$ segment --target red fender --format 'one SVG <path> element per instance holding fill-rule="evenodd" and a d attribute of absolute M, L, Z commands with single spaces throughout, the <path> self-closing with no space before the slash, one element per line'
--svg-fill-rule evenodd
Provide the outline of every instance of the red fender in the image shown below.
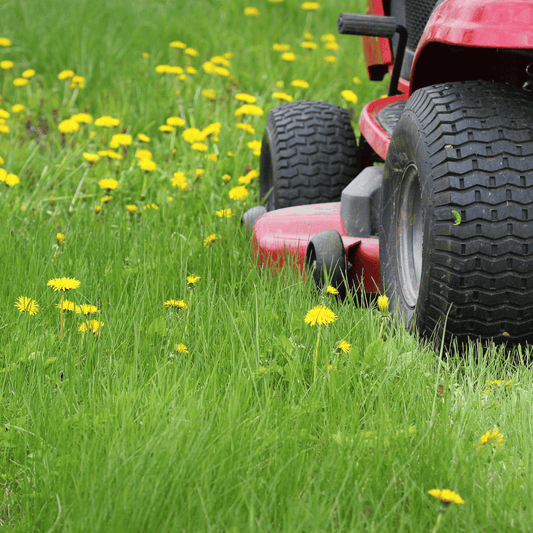
<path fill-rule="evenodd" d="M 432 44 L 437 43 L 458 47 L 497 49 L 533 49 L 533 2 L 526 0 L 445 0 L 432 14 L 419 42 L 413 63 L 410 87 L 410 92 L 427 84 L 425 68 L 430 60 L 426 57 Z"/>

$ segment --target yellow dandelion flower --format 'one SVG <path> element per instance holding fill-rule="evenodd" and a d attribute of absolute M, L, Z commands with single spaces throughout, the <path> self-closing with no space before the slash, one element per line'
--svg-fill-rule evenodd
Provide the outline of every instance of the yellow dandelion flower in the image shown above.
<path fill-rule="evenodd" d="M 389 307 L 389 300 L 387 296 L 385 295 L 380 295 L 378 298 L 377 302 L 378 308 L 381 312 L 387 312 Z"/>
<path fill-rule="evenodd" d="M 216 65 L 210 61 L 207 61 L 202 64 L 202 66 L 203 70 L 207 73 L 214 73 L 215 71 Z"/>
<path fill-rule="evenodd" d="M 326 43 L 326 49 L 336 51 L 340 49 L 340 47 L 338 43 L 336 42 L 330 42 Z"/>
<path fill-rule="evenodd" d="M 293 100 L 292 96 L 286 93 L 282 92 L 274 92 L 272 95 L 272 97 L 280 100 L 283 100 L 288 102 L 292 102 Z"/>
<path fill-rule="evenodd" d="M 212 100 L 216 100 L 216 93 L 214 89 L 206 89 L 201 91 L 202 96 L 203 96 L 208 99 Z"/>
<path fill-rule="evenodd" d="M 29 297 L 21 296 L 16 301 L 15 305 L 19 310 L 20 313 L 26 312 L 30 315 L 35 315 L 39 310 L 39 306 L 37 302 Z"/>
<path fill-rule="evenodd" d="M 0 46 L 6 47 L 12 45 L 12 41 L 9 39 L 5 37 L 1 37 L 3 38 L 0 38 Z"/>
<path fill-rule="evenodd" d="M 318 47 L 317 43 L 310 41 L 305 41 L 301 43 L 301 47 L 308 50 L 316 50 Z"/>
<path fill-rule="evenodd" d="M 186 345 L 182 343 L 179 343 L 176 347 L 176 351 L 179 353 L 184 353 L 188 354 L 188 350 Z"/>
<path fill-rule="evenodd" d="M 197 143 L 193 143 L 191 146 L 192 149 L 198 151 L 207 151 L 208 147 L 205 143 L 195 142 Z"/>
<path fill-rule="evenodd" d="M 58 76 L 58 79 L 63 80 L 70 79 L 75 76 L 75 75 L 74 71 L 70 70 L 64 70 L 60 72 Z"/>
<path fill-rule="evenodd" d="M 197 69 L 191 66 L 187 66 L 185 69 L 185 70 L 187 73 L 192 75 L 197 73 Z"/>
<path fill-rule="evenodd" d="M 326 290 L 328 294 L 331 294 L 335 295 L 339 293 L 337 289 L 330 285 L 329 285 Z"/>
<path fill-rule="evenodd" d="M 145 58 L 145 59 L 150 57 L 150 54 L 145 52 L 143 54 L 142 52 L 142 57 Z"/>
<path fill-rule="evenodd" d="M 55 278 L 51 279 L 47 282 L 47 286 L 51 287 L 55 291 L 60 291 L 65 292 L 73 289 L 77 289 L 81 284 L 81 282 L 73 278 L 65 277 L 60 278 Z"/>
<path fill-rule="evenodd" d="M 65 241 L 65 235 L 59 232 L 56 234 L 56 238 L 57 240 L 59 245 L 62 245 Z"/>
<path fill-rule="evenodd" d="M 75 75 L 77 76 L 72 77 L 71 81 L 70 88 L 85 88 L 85 79 L 83 76 L 79 76 Z"/>
<path fill-rule="evenodd" d="M 86 322 L 81 324 L 78 329 L 79 332 L 84 332 L 88 331 L 92 332 L 95 337 L 99 334 L 99 330 L 104 327 L 104 322 L 102 322 L 92 319 L 94 320 L 87 320 Z"/>
<path fill-rule="evenodd" d="M 172 126 L 166 124 L 165 125 L 161 125 L 158 129 L 163 132 L 166 133 L 170 133 L 175 131 L 175 128 Z"/>
<path fill-rule="evenodd" d="M 222 176 L 222 180 L 226 182 L 229 182 L 231 180 L 231 176 L 229 174 L 225 174 Z"/>
<path fill-rule="evenodd" d="M 208 248 L 216 239 L 220 239 L 222 237 L 219 235 L 215 234 L 211 234 L 204 239 L 204 246 Z"/>
<path fill-rule="evenodd" d="M 308 41 L 310 41 L 314 39 L 314 35 L 308 32 L 305 32 L 304 35 L 304 39 Z"/>
<path fill-rule="evenodd" d="M 11 107 L 13 108 L 11 108 L 14 113 L 19 113 L 24 111 L 25 109 L 24 105 L 20 104 L 16 104 Z"/>
<path fill-rule="evenodd" d="M 105 115 L 96 119 L 94 123 L 96 126 L 111 127 L 117 126 L 120 124 L 120 120 L 117 118 L 115 118 Z"/>
<path fill-rule="evenodd" d="M 111 159 L 122 159 L 122 155 L 112 150 L 102 150 L 97 152 L 97 156 L 98 155 L 102 157 L 107 157 Z"/>
<path fill-rule="evenodd" d="M 215 162 L 218 160 L 218 156 L 217 153 L 211 153 L 206 156 L 208 160 Z"/>
<path fill-rule="evenodd" d="M 341 96 L 347 101 L 352 103 L 356 103 L 358 99 L 357 95 L 351 90 L 344 90 L 342 91 L 341 92 Z"/>
<path fill-rule="evenodd" d="M 101 210 L 102 209 L 100 205 L 95 205 L 97 206 L 94 206 L 95 213 L 99 213 Z"/>
<path fill-rule="evenodd" d="M 242 123 L 238 123 L 237 122 L 236 127 L 252 134 L 255 134 L 255 129 L 249 124 Z"/>
<path fill-rule="evenodd" d="M 56 303 L 56 308 L 60 309 L 63 311 L 69 311 L 74 312 L 75 310 L 76 305 L 74 302 L 67 300 L 62 300 L 62 301 L 57 304 Z"/>
<path fill-rule="evenodd" d="M 1 109 L 0 110 L 0 118 L 4 118 L 5 119 L 10 117 L 10 113 L 5 110 Z"/>
<path fill-rule="evenodd" d="M 176 186 L 180 188 L 182 191 L 186 191 L 188 187 L 187 179 L 184 173 L 180 171 L 174 173 L 172 181 L 172 186 Z"/>
<path fill-rule="evenodd" d="M 98 181 L 100 188 L 108 190 L 113 190 L 117 188 L 119 184 L 118 181 L 112 178 L 108 178 L 106 179 L 102 179 Z"/>
<path fill-rule="evenodd" d="M 167 125 L 180 127 L 178 126 L 184 126 L 186 123 L 184 119 L 180 117 L 173 116 L 168 118 L 167 117 L 166 123 Z"/>
<path fill-rule="evenodd" d="M 0 124 L 0 133 L 9 133 L 10 129 L 8 128 L 10 127 L 5 124 Z"/>
<path fill-rule="evenodd" d="M 325 61 L 329 63 L 333 63 L 337 61 L 337 57 L 333 55 L 329 55 L 325 57 Z"/>
<path fill-rule="evenodd" d="M 143 142 L 150 142 L 150 138 L 146 135 L 142 133 L 139 133 L 137 136 L 138 140 L 142 141 Z"/>
<path fill-rule="evenodd" d="M 80 306 L 76 305 L 75 308 L 75 312 L 78 314 L 91 315 L 99 312 L 98 308 L 96 306 L 88 304 L 81 304 Z"/>
<path fill-rule="evenodd" d="M 272 48 L 273 48 L 274 51 L 281 52 L 286 52 L 290 51 L 290 46 L 289 44 L 279 43 L 274 43 Z"/>
<path fill-rule="evenodd" d="M 261 142 L 257 140 L 255 140 L 247 143 L 248 147 L 252 149 L 253 151 L 253 155 L 260 155 L 261 153 Z"/>
<path fill-rule="evenodd" d="M 103 204 L 107 203 L 112 200 L 113 197 L 109 195 L 105 195 L 107 196 L 102 197 L 100 201 Z"/>
<path fill-rule="evenodd" d="M 487 388 L 486 393 L 490 393 L 492 389 L 492 387 L 497 388 L 498 388 L 502 385 L 505 385 L 506 388 L 511 386 L 513 382 L 512 380 L 492 380 L 487 382 L 488 390 Z M 0 171 L 2 170 L 1 168 Z"/>
<path fill-rule="evenodd" d="M 9 70 L 14 67 L 14 62 L 9 60 L 2 60 L 4 61 L 0 61 L 0 68 L 4 69 L 5 70 Z"/>
<path fill-rule="evenodd" d="M 215 213 L 218 217 L 223 218 L 230 218 L 233 216 L 231 208 L 229 208 L 225 209 L 217 210 Z"/>
<path fill-rule="evenodd" d="M 65 119 L 58 124 L 58 128 L 61 133 L 71 133 L 79 130 L 81 128 L 80 127 L 79 123 L 74 120 L 70 119 Z"/>
<path fill-rule="evenodd" d="M 355 76 L 357 77 L 352 78 L 352 81 L 356 84 L 360 84 L 362 83 L 359 77 Z"/>
<path fill-rule="evenodd" d="M 187 47 L 188 46 L 184 43 L 180 41 L 174 41 L 169 44 L 170 47 L 180 49 L 186 49 Z"/>
<path fill-rule="evenodd" d="M 446 504 L 454 503 L 457 504 L 464 504 L 464 501 L 459 494 L 447 489 L 433 489 L 427 492 L 429 494 L 443 503 Z"/>
<path fill-rule="evenodd" d="M 288 62 L 291 62 L 296 60 L 296 55 L 292 52 L 286 52 L 281 55 L 281 59 Z"/>
<path fill-rule="evenodd" d="M 313 326 L 317 324 L 320 326 L 329 324 L 334 322 L 338 319 L 337 315 L 327 307 L 322 305 L 319 305 L 309 310 L 304 319 L 305 323 Z"/>
<path fill-rule="evenodd" d="M 5 182 L 7 175 L 7 171 L 5 169 L 1 168 L 0 169 L 0 181 Z"/>
<path fill-rule="evenodd" d="M 71 116 L 70 118 L 75 121 L 79 123 L 83 123 L 90 124 L 93 122 L 93 118 L 90 114 L 86 113 L 79 113 Z"/>
<path fill-rule="evenodd" d="M 249 193 L 245 186 L 241 185 L 243 186 L 237 186 L 232 188 L 229 192 L 229 198 L 236 201 L 243 200 L 249 197 Z"/>
<path fill-rule="evenodd" d="M 164 306 L 166 307 L 170 307 L 179 310 L 184 310 L 188 308 L 187 304 L 182 300 L 177 300 L 171 299 L 164 302 Z"/>
<path fill-rule="evenodd" d="M 311 11 L 316 10 L 320 8 L 320 6 L 318 2 L 313 2 L 307 1 L 309 2 L 303 2 L 301 5 L 302 8 L 306 10 Z"/>
<path fill-rule="evenodd" d="M 276 83 L 276 87 L 279 87 L 277 88 L 283 89 L 284 87 L 284 81 L 282 80 L 278 80 Z"/>
<path fill-rule="evenodd" d="M 155 69 L 157 73 L 169 73 L 170 67 L 171 69 L 170 65 L 163 64 L 165 65 L 157 65 Z"/>
<path fill-rule="evenodd" d="M 201 277 L 196 275 L 189 275 L 191 276 L 187 276 L 186 280 L 188 285 L 195 285 L 197 281 L 201 279 Z"/>
<path fill-rule="evenodd" d="M 351 349 L 351 344 L 344 340 L 342 340 L 337 343 L 337 349 L 338 349 L 347 354 L 350 353 Z"/>
<path fill-rule="evenodd" d="M 11 173 L 6 175 L 5 182 L 9 187 L 11 187 L 21 182 L 18 176 L 14 174 Z"/>
<path fill-rule="evenodd" d="M 151 160 L 153 156 L 151 151 L 146 149 L 140 149 L 136 151 L 135 156 L 138 160 L 144 160 L 146 159 Z"/>
<path fill-rule="evenodd" d="M 29 80 L 25 78 L 16 78 L 13 80 L 13 84 L 18 87 L 21 87 L 27 85 L 29 82 Z"/>
<path fill-rule="evenodd" d="M 306 81 L 298 79 L 291 81 L 291 85 L 299 88 L 303 88 L 305 89 L 309 88 L 309 83 L 306 82 Z"/>
<path fill-rule="evenodd" d="M 123 133 L 119 133 L 121 134 L 117 134 L 113 135 L 110 143 L 110 147 L 112 148 L 116 148 L 120 146 L 127 146 L 132 144 L 132 139 L 131 135 Z"/>
<path fill-rule="evenodd" d="M 230 63 L 225 57 L 221 56 L 215 56 L 210 59 L 210 60 L 212 63 L 226 67 L 230 66 Z"/>
<path fill-rule="evenodd" d="M 206 139 L 207 135 L 201 131 L 197 128 L 188 128 L 183 131 L 182 136 L 185 141 L 191 143 L 202 141 Z"/>
<path fill-rule="evenodd" d="M 498 448 L 503 447 L 504 443 L 504 437 L 497 429 L 493 431 L 488 431 L 481 437 L 478 445 L 478 449 L 482 448 L 489 443 L 493 444 Z"/>
<path fill-rule="evenodd" d="M 222 76 L 226 77 L 230 75 L 230 71 L 227 68 L 219 66 L 216 66 L 214 70 L 214 72 L 220 76 Z"/>
<path fill-rule="evenodd" d="M 248 185 L 251 181 L 259 176 L 259 173 L 255 170 L 251 170 L 245 175 L 238 178 L 238 182 L 243 185 Z"/>
<path fill-rule="evenodd" d="M 129 204 L 125 206 L 127 211 L 132 214 L 135 214 L 138 210 L 138 206 L 134 204 Z"/>
<path fill-rule="evenodd" d="M 244 10 L 244 14 L 247 16 L 259 16 L 260 14 L 259 10 L 255 7 L 246 7 Z"/>
<path fill-rule="evenodd" d="M 204 128 L 203 127 L 202 134 L 204 138 L 210 135 L 213 135 L 217 141 L 216 137 L 220 134 L 221 127 L 221 123 L 220 122 L 217 122 L 210 124 Z"/>
<path fill-rule="evenodd" d="M 149 159 L 143 159 L 139 160 L 139 165 L 141 169 L 147 171 L 151 171 L 156 170 L 157 166 L 155 162 Z"/>
<path fill-rule="evenodd" d="M 336 41 L 336 37 L 333 33 L 329 33 L 321 36 L 321 41 L 326 43 L 329 42 L 334 42 Z"/>
<path fill-rule="evenodd" d="M 194 56 L 194 57 L 199 55 L 198 51 L 192 48 L 186 48 L 184 51 L 184 53 L 190 56 Z"/>

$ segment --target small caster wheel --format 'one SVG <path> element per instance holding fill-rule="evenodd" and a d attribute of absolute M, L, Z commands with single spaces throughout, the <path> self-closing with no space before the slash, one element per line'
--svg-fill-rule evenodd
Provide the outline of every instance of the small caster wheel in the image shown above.
<path fill-rule="evenodd" d="M 263 206 L 258 206 L 251 208 L 244 213 L 242 217 L 241 223 L 245 228 L 245 229 L 251 233 L 253 231 L 253 227 L 256 221 L 266 213 L 267 209 Z"/>
<path fill-rule="evenodd" d="M 338 290 L 340 298 L 343 299 L 346 295 L 347 264 L 346 259 L 346 253 L 341 235 L 336 230 L 326 230 L 315 235 L 311 240 L 307 248 L 305 260 L 305 264 L 311 273 L 318 289 L 320 290 L 325 286 L 330 285 Z"/>

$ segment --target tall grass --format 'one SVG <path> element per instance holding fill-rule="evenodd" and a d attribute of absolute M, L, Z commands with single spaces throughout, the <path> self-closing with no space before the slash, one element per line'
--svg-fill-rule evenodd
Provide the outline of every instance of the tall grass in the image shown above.
<path fill-rule="evenodd" d="M 0 60 L 13 60 L 14 68 L 1 71 L 2 108 L 10 112 L 0 143 L 1 166 L 21 179 L 15 186 L 0 183 L 0 277 L 0 382 L 1 386 L 0 477 L 0 524 L 13 531 L 291 531 L 431 531 L 441 516 L 441 530 L 474 532 L 530 530 L 531 372 L 520 358 L 512 360 L 493 348 L 474 347 L 462 358 L 442 359 L 375 308 L 321 294 L 289 268 L 276 274 L 258 267 L 251 256 L 250 239 L 239 223 L 241 213 L 259 201 L 256 179 L 248 186 L 249 199 L 234 202 L 227 194 L 250 169 L 257 170 L 259 160 L 247 143 L 261 138 L 268 110 L 280 103 L 271 94 L 280 87 L 296 99 L 322 100 L 353 108 L 354 126 L 364 103 L 387 92 L 385 85 L 367 83 L 359 38 L 338 36 L 339 51 L 327 50 L 320 36 L 335 32 L 337 15 L 343 11 L 364 12 L 363 1 L 321 2 L 319 11 L 307 12 L 294 0 L 256 2 L 260 16 L 244 16 L 245 2 L 97 1 L 7 0 L 0 4 L 1 35 L 12 40 L 12 46 L 0 48 Z M 89 318 L 66 310 L 61 336 L 59 294 L 46 285 L 49 280 L 66 276 L 82 281 L 80 287 L 63 295 L 76 305 L 91 304 L 100 310 Z M 108 131 L 91 123 L 61 137 L 58 123 L 81 111 L 120 118 L 120 126 Z M 317 330 L 304 323 L 306 311 L 319 304 L 330 306 L 339 319 L 321 330 L 316 381 L 313 377 Z M 82 153 L 107 149 L 112 136 L 123 129 L 134 138 L 131 146 L 116 149 L 124 158 L 87 163 Z M 203 128 L 220 121 L 220 133 L 207 138 L 207 152 L 194 151 L 181 135 L 185 127 Z M 236 117 L 241 91 L 255 96 L 265 115 Z M 203 62 L 229 52 L 230 76 L 205 73 Z M 427 493 L 434 488 L 455 490 L 466 502 L 446 507 Z M 197 69 L 183 80 L 154 70 L 161 63 Z M 151 150 L 157 169 L 143 172 L 134 155 L 141 148 Z M 85 77 L 85 88 L 72 88 L 57 75 L 68 68 Z M 33 316 L 14 307 L 20 295 L 36 299 L 40 311 Z M 171 116 L 182 117 L 187 124 L 166 135 L 158 129 Z M 272 44 L 288 43 L 299 59 L 285 63 Z M 12 81 L 29 67 L 37 71 L 25 87 L 16 87 Z M 198 51 L 195 57 L 168 46 L 177 39 Z M 78 330 L 89 319 L 103 323 L 96 335 Z M 496 429 L 505 437 L 480 446 L 481 436 Z M 304 31 L 312 33 L 318 50 L 303 50 Z M 347 103 L 339 93 L 348 88 L 359 94 L 357 104 Z M 188 190 L 171 185 L 177 171 L 185 173 Z M 98 185 L 101 179 L 117 179 L 119 188 L 108 192 Z M 179 311 L 163 304 L 170 299 L 183 300 L 189 308 Z M 234 127 L 241 120 L 256 129 L 254 135 Z M 335 348 L 341 339 L 352 345 L 349 354 Z M 290 85 L 295 78 L 309 82 L 309 90 Z M 215 212 L 230 207 L 234 217 L 219 217 Z M 206 88 L 216 91 L 215 101 L 201 94 Z M 141 132 L 152 138 L 148 144 L 136 139 Z M 201 277 L 192 287 L 186 280 L 192 274 Z M 137 214 L 128 213 L 125 205 L 137 205 Z M 209 247 L 203 243 L 210 234 L 216 236 Z"/>

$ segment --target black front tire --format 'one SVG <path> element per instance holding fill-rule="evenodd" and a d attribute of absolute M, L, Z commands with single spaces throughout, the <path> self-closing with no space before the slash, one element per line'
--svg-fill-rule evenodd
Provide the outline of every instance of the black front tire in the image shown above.
<path fill-rule="evenodd" d="M 380 265 L 383 288 L 390 299 L 391 309 L 408 325 L 414 325 L 423 337 L 461 346 L 474 339 L 511 345 L 533 343 L 533 99 L 531 95 L 515 87 L 480 81 L 443 84 L 419 89 L 410 99 L 392 135 L 384 170 L 380 224 Z"/>
<path fill-rule="evenodd" d="M 357 143 L 348 112 L 344 109 L 330 103 L 311 101 L 299 101 L 278 106 L 270 111 L 262 141 L 260 164 L 260 196 L 268 210 L 309 204 L 339 201 L 343 190 L 359 172 L 360 168 L 358 154 Z"/>

